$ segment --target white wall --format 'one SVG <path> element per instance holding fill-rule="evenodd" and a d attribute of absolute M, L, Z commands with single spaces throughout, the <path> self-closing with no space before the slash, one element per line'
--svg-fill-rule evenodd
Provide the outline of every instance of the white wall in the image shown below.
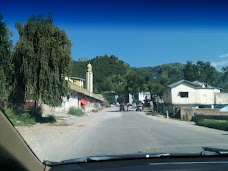
<path fill-rule="evenodd" d="M 78 99 L 77 97 L 69 98 L 69 99 L 68 101 L 66 97 L 64 97 L 63 100 L 62 105 L 60 107 L 56 107 L 55 110 L 55 111 L 60 112 L 68 112 L 68 111 L 70 107 L 76 107 L 78 108 L 79 106 L 80 108 Z"/>
<path fill-rule="evenodd" d="M 216 104 L 228 104 L 228 93 L 215 93 L 215 98 Z"/>
<path fill-rule="evenodd" d="M 172 100 L 172 104 L 206 104 L 210 105 L 211 104 L 215 104 L 214 91 L 218 91 L 214 89 L 201 88 L 197 88 L 191 87 L 187 85 L 183 84 L 181 84 L 171 89 Z M 182 97 L 180 96 L 180 92 L 188 92 L 188 97 Z M 167 97 L 166 99 L 168 99 L 168 95 Z M 165 101 L 165 99 L 163 100 Z"/>
<path fill-rule="evenodd" d="M 147 97 L 147 98 L 151 99 L 150 94 L 150 92 L 139 92 L 138 95 L 138 100 L 142 101 L 145 100 L 146 95 Z"/>
<path fill-rule="evenodd" d="M 200 88 L 202 89 L 196 89 L 196 104 L 215 104 L 214 93 L 214 89 L 206 89 Z"/>
<path fill-rule="evenodd" d="M 171 89 L 172 100 L 172 104 L 194 104 L 196 101 L 196 90 L 192 87 L 190 87 L 184 84 L 181 84 Z M 180 96 L 180 92 L 188 92 L 188 98 L 183 98 Z"/>
<path fill-rule="evenodd" d="M 129 104 L 132 104 L 133 100 L 133 98 L 131 94 L 129 92 Z"/>

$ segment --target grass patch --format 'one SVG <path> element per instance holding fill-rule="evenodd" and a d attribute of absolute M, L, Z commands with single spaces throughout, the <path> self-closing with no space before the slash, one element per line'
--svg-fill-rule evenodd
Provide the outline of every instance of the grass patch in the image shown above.
<path fill-rule="evenodd" d="M 68 114 L 76 116 L 83 116 L 84 114 L 85 113 L 81 110 L 83 109 L 72 107 L 71 106 L 68 112 Z"/>
<path fill-rule="evenodd" d="M 91 112 L 96 113 L 99 111 L 95 109 L 94 109 L 92 110 L 91 111 Z"/>
<path fill-rule="evenodd" d="M 197 119 L 199 120 L 195 120 L 196 125 L 207 127 L 221 130 L 228 131 L 228 121 L 226 120 L 217 120 L 201 119 Z"/>
<path fill-rule="evenodd" d="M 164 116 L 164 114 L 163 113 L 155 112 L 147 112 L 147 115 L 156 116 L 160 115 Z"/>
<path fill-rule="evenodd" d="M 12 109 L 6 109 L 5 112 L 6 116 L 7 116 L 14 126 L 30 125 L 34 125 L 36 123 L 34 118 L 26 112 L 22 113 L 24 112 L 16 112 Z"/>
<path fill-rule="evenodd" d="M 55 117 L 51 115 L 50 115 L 46 117 L 42 117 L 42 109 L 40 108 L 36 109 L 38 110 L 23 111 L 15 110 L 11 108 L 7 108 L 9 109 L 6 109 L 4 113 L 5 113 L 14 126 L 32 125 L 33 125 L 37 123 L 55 123 L 56 121 Z"/>

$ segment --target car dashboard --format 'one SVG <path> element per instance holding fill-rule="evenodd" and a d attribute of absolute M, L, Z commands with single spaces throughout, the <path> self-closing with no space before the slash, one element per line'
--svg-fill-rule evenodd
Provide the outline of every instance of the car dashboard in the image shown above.
<path fill-rule="evenodd" d="M 126 160 L 106 161 L 96 162 L 72 164 L 60 165 L 51 167 L 50 171 L 51 170 L 58 171 L 62 170 L 71 171 L 75 171 L 79 170 L 86 171 L 94 170 L 111 171 L 134 171 L 138 170 L 147 171 L 151 170 L 156 171 L 171 171 L 175 170 L 186 171 L 203 171 L 210 170 L 208 171 L 222 170 L 227 171 L 228 169 L 228 157 L 184 157 L 178 158 L 180 157 L 176 157 L 172 158 L 168 158 L 150 159 L 136 159 Z"/>

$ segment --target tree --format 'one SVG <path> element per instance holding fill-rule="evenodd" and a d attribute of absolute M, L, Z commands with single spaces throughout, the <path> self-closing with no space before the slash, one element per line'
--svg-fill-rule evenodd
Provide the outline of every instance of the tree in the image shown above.
<path fill-rule="evenodd" d="M 133 69 L 131 70 L 127 73 L 125 77 L 126 83 L 125 89 L 126 93 L 132 93 L 130 94 L 134 95 L 141 91 L 144 91 L 145 87 L 144 88 L 145 82 L 145 80 L 143 76 L 141 71 L 136 69 Z"/>
<path fill-rule="evenodd" d="M 0 13 L 0 105 L 2 105 L 2 107 L 5 107 L 6 103 L 7 103 L 11 88 L 12 88 L 13 82 L 13 69 L 11 52 L 12 46 L 12 42 L 10 39 L 11 33 L 4 22 L 2 21 L 3 19 L 2 15 Z"/>
<path fill-rule="evenodd" d="M 222 68 L 223 76 L 222 74 L 220 81 L 221 79 L 221 86 L 224 88 L 225 92 L 228 92 L 228 66 Z"/>
<path fill-rule="evenodd" d="M 222 67 L 222 71 L 223 73 L 228 75 L 228 66 L 224 67 Z"/>
<path fill-rule="evenodd" d="M 184 69 L 184 79 L 188 80 L 189 81 L 193 81 L 197 80 L 203 82 L 208 83 L 212 85 L 216 85 L 217 84 L 219 80 L 218 79 L 219 72 L 212 66 L 210 62 L 207 62 L 199 61 L 195 64 L 194 64 L 190 61 L 188 61 Z"/>
<path fill-rule="evenodd" d="M 24 100 L 31 99 L 35 100 L 35 102 L 40 101 L 44 103 L 52 106 L 56 106 L 60 105 L 62 101 L 62 97 L 68 92 L 68 84 L 65 80 L 65 76 L 69 76 L 69 74 L 71 63 L 71 42 L 68 37 L 64 30 L 62 30 L 53 24 L 53 20 L 52 17 L 45 17 L 41 15 L 30 17 L 25 24 L 16 23 L 16 27 L 19 33 L 19 39 L 16 45 L 14 59 L 17 70 L 17 84 L 23 93 Z"/>

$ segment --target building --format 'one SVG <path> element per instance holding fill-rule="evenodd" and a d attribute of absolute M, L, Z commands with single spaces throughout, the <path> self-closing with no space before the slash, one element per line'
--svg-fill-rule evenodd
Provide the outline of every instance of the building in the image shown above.
<path fill-rule="evenodd" d="M 65 80 L 67 80 L 69 84 L 70 90 L 67 95 L 68 96 L 63 97 L 63 101 L 61 106 L 53 108 L 50 107 L 46 105 L 43 105 L 43 108 L 50 111 L 51 110 L 57 112 L 66 112 L 68 111 L 70 107 L 82 108 L 83 110 L 87 111 L 95 109 L 101 109 L 103 105 L 104 101 L 104 99 L 102 95 L 93 93 L 93 78 L 92 65 L 88 63 L 87 67 L 86 80 L 85 80 L 81 78 L 73 77 L 65 77 Z M 86 90 L 84 87 L 84 83 L 86 81 Z"/>
<path fill-rule="evenodd" d="M 70 78 L 72 81 L 76 86 L 84 88 L 84 85 L 85 79 L 80 78 L 76 77 L 70 77 Z"/>
<path fill-rule="evenodd" d="M 140 101 L 144 101 L 145 99 L 150 100 L 151 100 L 151 96 L 150 92 L 139 92 L 138 95 L 138 100 Z"/>
<path fill-rule="evenodd" d="M 86 81 L 86 85 L 87 91 L 92 93 L 93 91 L 93 78 L 92 65 L 89 63 L 87 66 Z"/>
<path fill-rule="evenodd" d="M 190 105 L 194 106 L 207 105 L 224 104 L 228 104 L 228 94 L 226 93 L 221 93 L 221 88 L 211 86 L 201 82 L 197 81 L 191 82 L 186 80 L 182 80 L 168 86 L 164 92 L 163 95 L 163 99 L 165 104 L 180 105 Z"/>
<path fill-rule="evenodd" d="M 160 105 L 158 110 L 163 112 L 164 113 L 168 113 L 170 116 L 179 118 L 183 119 L 183 116 L 189 116 L 186 118 L 192 118 L 192 117 L 194 113 L 193 111 L 208 114 L 208 112 L 222 112 L 227 111 L 228 97 L 228 93 L 226 93 L 220 92 L 224 89 L 218 87 L 214 87 L 199 81 L 195 81 L 191 82 L 186 80 L 182 80 L 168 86 L 164 92 L 163 91 L 163 95 L 164 105 Z"/>

